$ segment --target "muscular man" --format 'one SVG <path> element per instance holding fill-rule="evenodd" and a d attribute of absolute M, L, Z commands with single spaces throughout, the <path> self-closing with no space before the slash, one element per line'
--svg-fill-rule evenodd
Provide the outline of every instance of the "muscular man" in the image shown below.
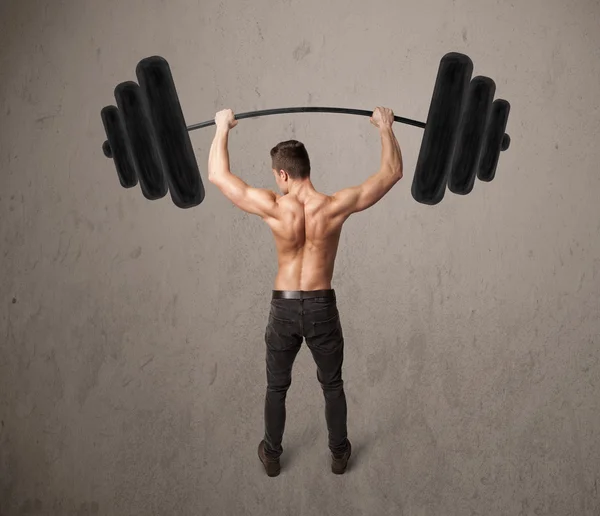
<path fill-rule="evenodd" d="M 317 377 L 324 393 L 329 448 L 332 455 L 332 472 L 339 474 L 344 473 L 351 453 L 351 444 L 347 437 L 347 409 L 342 377 L 344 341 L 335 295 L 331 283 L 342 224 L 352 215 L 376 204 L 402 177 L 403 170 L 400 146 L 392 130 L 393 110 L 377 107 L 369 121 L 380 130 L 382 146 L 380 170 L 360 185 L 344 189 L 330 196 L 317 191 L 311 181 L 309 156 L 303 144 L 294 140 L 282 142 L 271 150 L 272 167 L 276 182 L 283 195 L 264 189 L 252 188 L 230 171 L 227 143 L 229 131 L 238 124 L 231 109 L 216 113 L 216 133 L 209 155 L 209 178 L 233 204 L 245 211 L 259 216 L 269 225 L 275 238 L 279 267 L 272 295 L 268 324 L 265 332 L 267 387 L 264 412 L 265 422 L 264 439 L 259 443 L 258 453 L 269 477 L 280 473 L 279 458 L 283 451 L 282 444 L 286 415 L 285 400 L 291 381 L 292 365 L 305 337 L 317 366 Z"/>

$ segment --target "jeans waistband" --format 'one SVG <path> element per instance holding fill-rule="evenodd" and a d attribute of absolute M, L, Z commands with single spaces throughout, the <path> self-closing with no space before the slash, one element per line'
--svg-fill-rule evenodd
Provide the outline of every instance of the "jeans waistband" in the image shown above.
<path fill-rule="evenodd" d="M 277 290 L 273 290 L 273 295 L 272 299 L 308 299 L 312 298 L 323 297 L 332 299 L 336 299 L 335 290 L 333 289 L 324 289 L 326 290 L 306 291 L 293 291 Z"/>

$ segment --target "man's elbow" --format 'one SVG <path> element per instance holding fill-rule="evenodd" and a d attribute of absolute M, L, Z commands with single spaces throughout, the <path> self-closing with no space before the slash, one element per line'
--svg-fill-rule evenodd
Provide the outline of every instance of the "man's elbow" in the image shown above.
<path fill-rule="evenodd" d="M 394 169 L 396 175 L 400 180 L 403 176 L 403 162 L 402 157 L 399 157 L 399 158 L 395 164 Z"/>
<path fill-rule="evenodd" d="M 213 184 L 217 186 L 220 182 L 222 178 L 222 175 L 217 174 L 213 174 L 209 173 L 208 176 L 208 181 Z"/>
<path fill-rule="evenodd" d="M 209 169 L 208 175 L 208 179 L 210 183 L 216 184 L 227 180 L 231 175 L 231 171 L 227 169 L 217 169 L 212 171 Z"/>
<path fill-rule="evenodd" d="M 397 161 L 389 161 L 383 164 L 381 170 L 385 171 L 386 175 L 389 175 L 395 179 L 401 179 L 403 175 L 403 165 L 401 161 Z"/>
<path fill-rule="evenodd" d="M 399 181 L 403 176 L 403 169 L 402 165 L 392 165 L 394 166 L 390 166 L 389 171 L 390 175 L 395 179 L 393 180 Z"/>

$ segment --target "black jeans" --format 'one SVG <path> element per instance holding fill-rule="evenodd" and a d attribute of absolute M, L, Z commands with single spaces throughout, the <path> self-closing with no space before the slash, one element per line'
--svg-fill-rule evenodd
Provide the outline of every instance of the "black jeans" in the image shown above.
<path fill-rule="evenodd" d="M 329 449 L 336 455 L 342 455 L 347 449 L 347 407 L 342 378 L 342 368 L 344 348 L 344 339 L 334 289 L 315 291 L 273 291 L 268 324 L 265 332 L 267 387 L 265 403 L 265 454 L 272 458 L 277 458 L 283 453 L 282 442 L 286 417 L 286 409 L 285 404 L 287 392 L 291 384 L 293 363 L 305 337 L 317 367 L 317 377 L 324 394 Z"/>

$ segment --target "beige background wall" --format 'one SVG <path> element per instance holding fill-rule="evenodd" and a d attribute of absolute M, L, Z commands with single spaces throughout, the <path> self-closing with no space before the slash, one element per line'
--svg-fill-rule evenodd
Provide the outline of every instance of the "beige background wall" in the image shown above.
<path fill-rule="evenodd" d="M 306 1 L 200 2 L 141 0 L 123 2 L 3 0 L 0 9 L 0 515 L 242 515 L 600 515 L 600 207 L 599 87 L 600 81 L 600 4 L 596 1 Z M 255 453 L 263 431 L 265 328 L 276 263 L 272 238 L 265 223 L 234 208 L 205 177 L 212 128 L 191 134 L 207 189 L 206 202 L 193 210 L 179 210 L 168 198 L 150 203 L 138 190 L 121 189 L 112 162 L 102 156 L 101 108 L 112 102 L 116 83 L 133 79 L 138 60 L 158 53 L 170 62 L 188 124 L 212 118 L 217 109 L 229 107 L 237 111 L 292 106 L 392 107 L 398 115 L 425 120 L 440 58 L 448 51 L 466 52 L 474 61 L 476 74 L 491 76 L 512 107 L 508 128 L 513 146 L 502 155 L 495 182 L 477 185 L 467 198 L 450 194 L 435 208 L 416 204 L 409 192 L 423 130 L 395 125 L 405 160 L 405 179 L 377 206 L 350 219 L 343 233 L 334 280 L 346 339 L 345 382 L 354 455 L 347 475 L 338 478 L 330 473 L 322 394 L 310 354 L 304 347 L 294 367 L 280 477 L 267 478 Z M 278 141 L 295 137 L 305 143 L 312 157 L 314 185 L 328 193 L 360 182 L 378 169 L 380 148 L 378 135 L 366 118 L 321 114 L 278 116 L 240 122 L 229 140 L 233 170 L 253 186 L 273 187 L 268 151 Z"/>

